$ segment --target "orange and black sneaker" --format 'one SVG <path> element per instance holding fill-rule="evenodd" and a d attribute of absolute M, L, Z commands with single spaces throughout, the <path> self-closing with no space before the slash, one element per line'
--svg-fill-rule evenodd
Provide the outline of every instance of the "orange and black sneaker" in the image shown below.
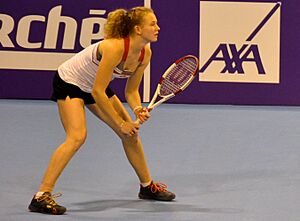
<path fill-rule="evenodd" d="M 57 215 L 61 215 L 65 213 L 66 212 L 66 208 L 57 204 L 54 200 L 54 199 L 62 195 L 59 193 L 52 195 L 48 192 L 44 192 L 42 196 L 38 197 L 34 196 L 28 208 L 30 212 L 37 212 L 41 213 Z"/>
<path fill-rule="evenodd" d="M 176 195 L 173 193 L 167 190 L 167 186 L 165 184 L 161 183 L 154 183 L 152 180 L 151 184 L 145 187 L 144 188 L 141 184 L 140 187 L 140 191 L 138 195 L 139 198 L 141 199 L 145 199 L 163 201 L 170 201 L 174 199 L 175 199 Z"/>

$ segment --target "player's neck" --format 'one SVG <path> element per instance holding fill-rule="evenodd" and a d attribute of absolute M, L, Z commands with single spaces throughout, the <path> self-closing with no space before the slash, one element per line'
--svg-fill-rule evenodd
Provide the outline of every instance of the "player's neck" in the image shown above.
<path fill-rule="evenodd" d="M 129 36 L 130 40 L 130 47 L 131 47 L 133 52 L 140 52 L 145 46 L 148 42 L 146 42 L 141 38 L 138 36 Z"/>

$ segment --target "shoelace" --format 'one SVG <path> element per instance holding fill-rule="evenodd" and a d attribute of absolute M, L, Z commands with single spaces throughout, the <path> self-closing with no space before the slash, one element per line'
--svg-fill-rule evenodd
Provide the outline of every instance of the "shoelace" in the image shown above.
<path fill-rule="evenodd" d="M 160 192 L 167 192 L 167 185 L 166 185 L 162 183 L 152 183 L 149 188 L 150 188 L 152 193 L 156 193 L 157 191 Z"/>
<path fill-rule="evenodd" d="M 57 204 L 54 200 L 54 199 L 59 197 L 63 194 L 60 193 L 56 193 L 52 195 L 50 194 L 45 194 L 38 198 L 37 201 L 39 202 L 44 201 L 48 204 L 53 205 L 51 206 L 56 206 Z"/>

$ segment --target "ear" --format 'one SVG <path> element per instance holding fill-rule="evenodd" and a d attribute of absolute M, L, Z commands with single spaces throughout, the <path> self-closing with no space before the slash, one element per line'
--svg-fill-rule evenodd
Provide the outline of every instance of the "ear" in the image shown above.
<path fill-rule="evenodd" d="M 134 27 L 134 29 L 137 35 L 141 35 L 142 34 L 142 30 L 141 26 L 137 25 Z"/>

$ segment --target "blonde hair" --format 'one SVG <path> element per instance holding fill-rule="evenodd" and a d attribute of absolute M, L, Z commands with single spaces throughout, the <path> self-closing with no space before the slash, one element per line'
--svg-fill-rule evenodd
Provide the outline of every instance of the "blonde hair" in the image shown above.
<path fill-rule="evenodd" d="M 122 38 L 127 36 L 131 33 L 132 33 L 135 26 L 138 25 L 142 25 L 144 16 L 149 13 L 154 13 L 152 9 L 151 8 L 143 7 L 139 6 L 141 7 L 135 7 L 131 9 L 128 11 L 124 9 L 117 9 L 113 11 L 108 14 L 107 21 L 104 27 L 104 34 L 105 38 Z"/>

